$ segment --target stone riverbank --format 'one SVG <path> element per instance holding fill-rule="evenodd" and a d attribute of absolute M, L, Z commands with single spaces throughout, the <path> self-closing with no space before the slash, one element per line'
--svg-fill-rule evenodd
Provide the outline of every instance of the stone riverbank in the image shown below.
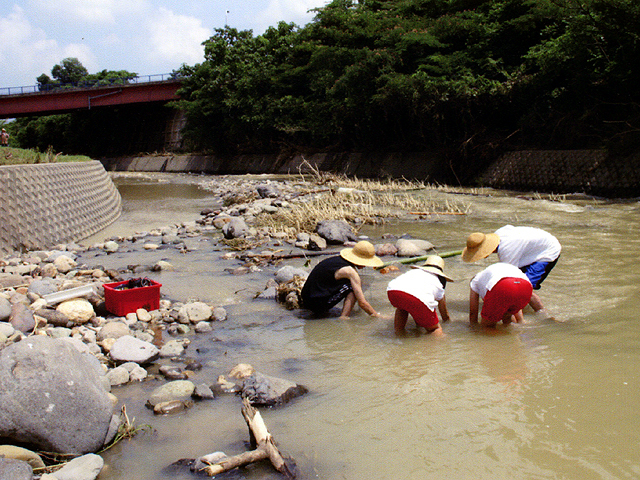
<path fill-rule="evenodd" d="M 225 306 L 203 301 L 184 301 L 162 297 L 157 309 L 138 308 L 124 315 L 113 314 L 106 306 L 104 285 L 175 268 L 167 261 L 144 263 L 144 253 L 170 249 L 189 256 L 192 243 L 203 236 L 228 249 L 218 260 L 229 264 L 227 272 L 233 277 L 263 271 L 267 265 L 277 266 L 275 276 L 265 276 L 263 289 L 255 293 L 258 298 L 282 302 L 286 308 L 298 308 L 298 290 L 309 269 L 284 266 L 286 258 L 336 253 L 345 245 L 352 245 L 358 238 L 353 226 L 344 221 L 320 221 L 314 233 L 300 232 L 291 227 L 264 227 L 255 222 L 259 217 L 293 209 L 296 203 L 328 193 L 315 188 L 286 182 L 219 179 L 209 185 L 225 207 L 204 210 L 199 221 L 172 225 L 126 237 L 114 237 L 87 247 L 72 242 L 5 256 L 0 261 L 0 401 L 3 407 L 0 417 L 0 436 L 10 442 L 0 447 L 0 477 L 18 480 L 95 479 L 104 465 L 97 452 L 123 434 L 123 416 L 116 413 L 121 406 L 117 396 L 118 387 L 131 383 L 162 380 L 162 384 L 140 401 L 159 415 L 168 415 L 188 409 L 194 401 L 209 401 L 217 395 L 237 393 L 255 405 L 283 404 L 308 390 L 290 380 L 271 377 L 244 363 L 207 381 L 195 382 L 190 378 L 203 367 L 189 358 L 189 346 L 195 336 L 209 334 L 229 318 Z M 400 238 L 376 243 L 377 254 L 392 258 L 424 255 L 434 247 L 425 239 Z M 77 457 L 62 468 L 52 467 L 37 451 L 57 452 Z M 100 264 L 100 259 L 118 253 L 132 259 L 130 267 L 114 270 Z M 191 459 L 183 468 L 200 469 L 203 460 Z M 90 253 L 93 264 L 81 263 Z M 280 254 L 286 247 L 289 257 Z"/>

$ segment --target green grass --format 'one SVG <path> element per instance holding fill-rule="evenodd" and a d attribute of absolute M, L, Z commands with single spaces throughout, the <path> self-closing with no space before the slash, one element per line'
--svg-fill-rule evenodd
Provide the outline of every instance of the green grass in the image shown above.
<path fill-rule="evenodd" d="M 5 165 L 35 164 L 69 162 L 77 162 L 90 161 L 92 158 L 82 155 L 64 155 L 60 153 L 56 154 L 51 148 L 45 152 L 41 152 L 31 149 L 25 149 L 9 147 L 2 147 L 0 150 L 0 166 Z"/>

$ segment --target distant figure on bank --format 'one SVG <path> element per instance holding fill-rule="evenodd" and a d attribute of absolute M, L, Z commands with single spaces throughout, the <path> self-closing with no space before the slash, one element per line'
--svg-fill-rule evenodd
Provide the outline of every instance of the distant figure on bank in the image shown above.
<path fill-rule="evenodd" d="M 317 264 L 310 273 L 301 291 L 302 306 L 316 313 L 324 313 L 344 299 L 341 318 L 348 318 L 357 302 L 362 309 L 371 316 L 378 317 L 381 315 L 367 302 L 364 296 L 360 277 L 357 270 L 366 267 L 378 267 L 383 265 L 382 260 L 376 256 L 374 247 L 369 241 L 359 241 L 354 247 L 341 250 L 340 255 L 328 258 Z"/>
<path fill-rule="evenodd" d="M 444 260 L 436 255 L 430 255 L 422 266 L 413 266 L 411 270 L 390 281 L 387 288 L 387 294 L 390 302 L 396 309 L 394 319 L 394 329 L 397 334 L 404 333 L 409 313 L 418 327 L 424 327 L 428 332 L 438 336 L 443 334 L 436 311 L 436 305 L 444 323 L 450 319 L 446 303 L 445 294 L 446 282 L 453 280 L 444 273 Z"/>
<path fill-rule="evenodd" d="M 495 232 L 487 234 L 476 232 L 469 235 L 462 256 L 464 262 L 473 262 L 487 257 L 492 253 L 496 252 L 500 262 L 511 264 L 519 268 L 527 277 L 535 290 L 539 290 L 542 283 L 556 264 L 561 252 L 561 246 L 557 238 L 540 228 L 506 225 Z M 529 303 L 536 313 L 544 309 L 541 298 L 534 292 Z"/>
<path fill-rule="evenodd" d="M 491 265 L 477 274 L 470 282 L 470 295 L 469 320 L 472 325 L 478 323 L 479 299 L 483 298 L 483 305 L 481 313 L 481 325 L 486 326 L 494 326 L 501 321 L 506 325 L 514 322 L 521 323 L 523 319 L 522 309 L 530 302 L 533 290 L 532 284 L 524 273 L 514 265 L 500 262 Z"/>
<path fill-rule="evenodd" d="M 8 134 L 4 128 L 3 127 L 0 133 L 0 145 L 4 147 L 8 146 L 9 132 Z"/>

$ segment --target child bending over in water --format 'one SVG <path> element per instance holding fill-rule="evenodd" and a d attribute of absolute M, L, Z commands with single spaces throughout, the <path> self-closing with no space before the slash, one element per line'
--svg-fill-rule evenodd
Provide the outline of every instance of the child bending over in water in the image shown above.
<path fill-rule="evenodd" d="M 397 334 L 404 333 L 409 314 L 412 316 L 417 326 L 426 328 L 427 332 L 439 336 L 443 334 L 436 311 L 437 306 L 444 323 L 450 319 L 449 313 L 446 305 L 445 292 L 446 282 L 453 280 L 444 274 L 444 260 L 435 254 L 427 257 L 423 266 L 415 266 L 409 271 L 394 279 L 388 284 L 387 293 L 390 302 L 396 309 L 394 319 L 394 329 Z"/>

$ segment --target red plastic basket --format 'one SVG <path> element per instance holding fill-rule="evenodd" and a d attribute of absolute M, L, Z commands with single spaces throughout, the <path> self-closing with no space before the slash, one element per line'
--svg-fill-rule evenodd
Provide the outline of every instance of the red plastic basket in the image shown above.
<path fill-rule="evenodd" d="M 119 290 L 114 289 L 121 285 L 128 283 L 128 279 L 124 281 L 104 284 L 105 302 L 106 309 L 113 314 L 120 316 L 124 316 L 135 311 L 141 307 L 149 311 L 159 309 L 160 291 L 161 284 L 150 279 L 151 285 L 148 286 Z"/>

